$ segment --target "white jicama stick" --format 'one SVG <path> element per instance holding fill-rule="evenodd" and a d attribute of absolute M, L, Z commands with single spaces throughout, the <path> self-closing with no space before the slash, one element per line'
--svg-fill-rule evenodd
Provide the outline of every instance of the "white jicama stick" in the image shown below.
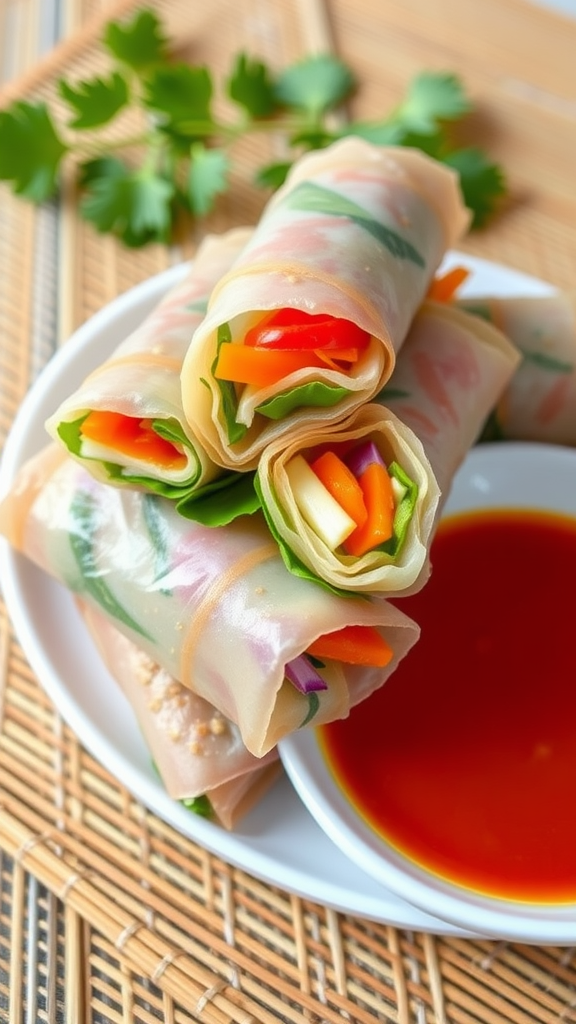
<path fill-rule="evenodd" d="M 355 528 L 356 524 L 326 489 L 302 456 L 296 455 L 286 463 L 286 476 L 297 506 L 305 519 L 320 536 L 330 550 L 337 548 Z"/>

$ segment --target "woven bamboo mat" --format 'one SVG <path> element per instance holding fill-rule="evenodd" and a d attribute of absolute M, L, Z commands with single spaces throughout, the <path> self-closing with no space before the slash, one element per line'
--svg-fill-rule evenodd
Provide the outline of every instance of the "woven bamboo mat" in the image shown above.
<path fill-rule="evenodd" d="M 0 608 L 1 729 L 0 734 L 0 1020 L 11 1022 L 205 1022 L 209 1024 L 364 1022 L 380 1021 L 404 1024 L 576 1023 L 576 951 L 407 932 L 336 912 L 263 883 L 206 852 L 154 816 L 85 751 L 40 688 L 12 634 L 6 609 Z M 390 109 L 414 74 L 425 67 L 461 72 L 478 110 L 464 131 L 506 166 L 512 194 L 497 221 L 465 242 L 467 251 L 514 266 L 564 287 L 573 287 L 576 276 L 576 77 L 576 26 L 520 0 L 397 0 L 334 0 L 326 10 L 309 0 L 213 0 L 209 3 L 159 0 L 154 4 L 185 53 L 222 73 L 240 47 L 280 66 L 311 49 L 333 44 L 356 71 L 363 87 L 354 103 L 356 116 L 371 117 Z M 35 211 L 0 188 L 0 439 L 4 439 L 25 392 L 56 347 L 80 324 L 119 293 L 193 252 L 199 235 L 170 250 L 154 247 L 134 253 L 96 235 L 76 218 L 72 196 Z M 0 0 L 0 104 L 17 96 L 53 98 L 57 75 L 94 74 L 103 61 L 96 44 L 104 20 L 136 4 L 75 0 Z M 202 232 L 255 221 L 265 198 L 250 184 L 252 169 L 282 146 L 278 139 L 239 146 L 233 190 Z"/>

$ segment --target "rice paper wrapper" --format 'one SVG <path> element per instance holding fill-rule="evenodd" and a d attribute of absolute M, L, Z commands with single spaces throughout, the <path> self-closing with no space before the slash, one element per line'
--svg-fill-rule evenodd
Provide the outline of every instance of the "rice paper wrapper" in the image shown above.
<path fill-rule="evenodd" d="M 521 361 L 512 379 L 500 398 L 486 426 L 485 435 L 487 439 L 505 439 L 576 445 L 576 295 L 558 292 L 547 296 L 483 297 L 458 301 L 459 307 L 492 323 L 508 337 L 520 353 Z"/>
<path fill-rule="evenodd" d="M 260 759 L 249 753 L 241 739 L 237 726 L 218 712 L 214 707 L 173 678 L 127 637 L 100 611 L 78 600 L 78 608 L 107 670 L 123 691 L 138 722 L 154 763 L 169 796 L 178 801 L 207 796 L 213 816 L 226 828 L 231 829 L 279 776 L 281 769 L 276 748 Z"/>
<path fill-rule="evenodd" d="M 478 439 L 487 416 L 512 378 L 519 364 L 519 354 L 506 336 L 492 325 L 449 304 L 425 302 L 416 316 L 393 377 L 377 399 L 414 432 L 420 439 L 442 495 L 436 511 L 437 519 L 448 496 L 454 476 L 469 450 Z"/>
<path fill-rule="evenodd" d="M 387 601 L 338 596 L 289 572 L 261 514 L 244 516 L 227 526 L 208 528 L 180 517 L 170 501 L 135 490 L 112 488 L 95 480 L 75 460 L 44 451 L 23 467 L 13 487 L 0 506 L 0 530 L 15 547 L 78 596 L 103 611 L 120 630 L 171 675 L 206 700 L 237 725 L 244 744 L 257 757 L 263 756 L 290 732 L 310 723 L 315 725 L 348 715 L 350 708 L 383 684 L 419 636 L 418 626 Z M 394 653 L 385 669 L 327 661 L 321 673 L 328 688 L 304 695 L 285 679 L 285 665 L 303 653 L 315 639 L 351 624 L 375 626 Z"/>
<path fill-rule="evenodd" d="M 445 166 L 410 148 L 374 146 L 360 139 L 346 138 L 319 152 L 306 155 L 296 163 L 283 186 L 270 200 L 249 244 L 212 293 L 206 317 L 194 334 L 182 371 L 182 397 L 186 417 L 214 460 L 228 467 L 254 469 L 265 445 L 291 435 L 304 421 L 310 425 L 339 420 L 374 396 L 388 379 L 410 323 L 447 249 L 454 245 L 469 224 L 469 215 L 462 201 L 457 175 Z M 372 337 L 370 344 L 349 372 L 336 368 L 303 368 L 266 387 L 223 385 L 213 375 L 218 349 L 219 329 L 228 324 L 232 342 L 242 344 L 245 332 L 270 310 L 292 308 L 314 314 L 323 313 L 355 323 Z M 294 409 L 273 404 L 279 395 L 290 396 Z M 317 389 L 313 399 L 305 386 L 314 383 Z"/>
<path fill-rule="evenodd" d="M 143 322 L 50 416 L 46 424 L 49 434 L 97 478 L 115 485 L 137 485 L 180 501 L 222 476 L 222 470 L 208 455 L 183 414 L 180 381 L 182 365 L 192 334 L 205 315 L 209 296 L 216 282 L 229 268 L 251 235 L 251 229 L 238 227 L 220 236 L 207 236 L 200 246 L 194 260 L 188 265 L 183 280 L 169 292 Z M 123 451 L 116 446 L 83 437 L 79 425 L 91 411 L 116 413 L 138 422 L 155 423 L 161 435 L 174 444 L 175 462 L 153 461 L 142 442 Z"/>

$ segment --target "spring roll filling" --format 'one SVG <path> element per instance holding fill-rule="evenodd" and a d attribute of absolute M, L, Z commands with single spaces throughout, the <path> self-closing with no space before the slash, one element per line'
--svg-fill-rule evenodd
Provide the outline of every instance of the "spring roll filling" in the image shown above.
<path fill-rule="evenodd" d="M 328 689 L 328 684 L 322 674 L 322 669 L 326 667 L 326 661 L 337 661 L 349 664 L 360 664 L 375 667 L 385 667 L 393 657 L 393 650 L 375 627 L 357 625 L 345 627 L 316 639 L 303 654 L 287 663 L 285 671 L 287 679 L 302 693 L 307 694 Z"/>
<path fill-rule="evenodd" d="M 167 480 L 174 484 L 187 483 L 193 487 L 202 474 L 202 464 L 177 420 L 141 418 L 110 410 L 94 410 L 89 411 L 73 421 L 59 424 L 57 431 L 69 451 L 84 460 L 92 460 L 104 464 L 110 479 L 121 478 L 127 482 L 144 482 L 150 479 Z"/>
<path fill-rule="evenodd" d="M 233 444 L 242 439 L 257 414 L 269 419 L 280 420 L 298 408 L 313 406 L 327 408 L 335 405 L 353 389 L 353 382 L 363 376 L 371 365 L 379 346 L 377 339 L 351 321 L 325 314 L 312 314 L 299 309 L 281 309 L 240 315 L 218 327 L 216 356 L 212 365 L 212 374 L 219 390 L 229 442 Z"/>
<path fill-rule="evenodd" d="M 295 455 L 286 463 L 285 470 L 296 506 L 310 528 L 331 551 L 344 557 L 358 558 L 372 551 L 384 552 L 394 559 L 400 554 L 418 498 L 418 486 L 394 459 L 387 463 L 374 439 L 354 445 L 333 445 L 318 454 L 314 451 Z"/>

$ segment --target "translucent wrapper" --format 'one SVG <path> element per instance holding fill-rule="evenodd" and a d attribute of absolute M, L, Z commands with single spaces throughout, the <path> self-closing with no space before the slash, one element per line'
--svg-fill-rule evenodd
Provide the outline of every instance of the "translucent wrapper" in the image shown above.
<path fill-rule="evenodd" d="M 183 414 L 180 385 L 182 363 L 194 330 L 204 317 L 210 293 L 218 280 L 229 268 L 250 236 L 251 229 L 233 229 L 221 236 L 208 236 L 201 245 L 183 280 L 169 292 L 138 328 L 122 342 L 105 362 L 88 376 L 76 391 L 65 400 L 47 421 L 47 431 L 97 478 L 115 485 L 136 485 L 166 496 L 180 503 L 181 510 L 187 500 L 224 484 L 229 479 L 207 454 Z M 108 414 L 93 436 L 85 436 L 86 417 L 93 412 Z M 111 420 L 110 413 L 123 418 Z"/>
<path fill-rule="evenodd" d="M 459 306 L 495 325 L 512 341 L 521 354 L 521 361 L 510 383 L 501 396 L 486 427 L 485 436 L 489 439 L 500 438 L 572 445 L 576 445 L 576 299 L 574 295 L 558 292 L 548 296 L 486 297 L 458 301 Z"/>
<path fill-rule="evenodd" d="M 119 684 L 134 712 L 155 765 L 169 795 L 174 799 L 189 801 L 206 796 L 212 814 L 224 828 L 232 829 L 246 812 L 253 806 L 280 774 L 280 763 L 276 749 L 259 759 L 248 752 L 234 723 L 224 717 L 210 704 L 179 683 L 130 640 L 100 611 L 78 600 L 79 610 L 109 673 Z M 200 807 L 203 812 L 206 804 L 202 801 Z"/>
<path fill-rule="evenodd" d="M 401 362 L 399 361 L 393 378 L 380 394 L 379 401 L 411 428 L 421 441 L 442 495 L 437 515 L 448 495 L 454 475 L 471 447 L 478 439 L 487 415 L 511 380 L 520 362 L 519 352 L 500 330 L 475 316 L 448 304 L 426 302 L 421 308 L 414 320 Z"/>
<path fill-rule="evenodd" d="M 196 330 L 183 365 L 182 392 L 185 415 L 215 461 L 229 467 L 253 469 L 265 445 L 288 435 L 302 424 L 340 420 L 376 394 L 389 377 L 412 318 L 444 254 L 461 237 L 469 222 L 455 173 L 415 149 L 374 146 L 359 139 L 347 138 L 299 160 L 283 185 L 268 204 L 252 238 L 230 272 L 219 283 L 212 295 L 205 320 Z M 337 366 L 300 368 L 268 386 L 241 386 L 215 379 L 214 370 L 223 337 L 242 345 L 247 330 L 270 311 L 287 308 L 344 319 L 366 331 L 372 341 L 349 371 Z"/>
<path fill-rule="evenodd" d="M 428 574 L 428 553 L 435 523 L 455 472 L 471 445 L 477 438 L 488 413 L 512 375 L 520 357 L 501 332 L 474 317 L 442 304 L 425 303 L 415 318 L 388 385 L 382 391 L 377 402 L 368 403 L 340 424 L 299 429 L 285 449 L 280 443 L 270 444 L 261 457 L 257 478 L 265 513 L 273 534 L 278 540 L 286 562 L 295 572 L 316 577 L 341 590 L 396 596 L 413 591 L 423 585 Z M 395 557 L 379 547 L 357 558 L 345 553 L 342 547 L 331 550 L 300 513 L 285 466 L 297 454 L 310 461 L 318 450 L 328 449 L 344 454 L 360 441 L 373 441 L 387 465 L 395 462 L 418 487 L 418 494 L 404 539 Z"/>
<path fill-rule="evenodd" d="M 291 731 L 311 722 L 318 724 L 341 717 L 383 683 L 420 635 L 417 625 L 388 602 L 339 597 L 289 572 L 261 514 L 241 517 L 228 526 L 210 528 L 184 519 L 167 500 L 137 490 L 112 488 L 95 480 L 82 466 L 51 447 L 25 465 L 0 507 L 0 530 L 12 545 L 76 594 L 103 611 L 116 626 L 162 668 L 211 704 L 237 725 L 246 747 L 257 757 L 263 756 Z M 374 626 L 394 653 L 386 668 L 346 664 L 328 659 L 320 672 L 327 688 L 303 694 L 285 678 L 286 665 L 305 652 L 316 639 L 352 624 Z"/>

